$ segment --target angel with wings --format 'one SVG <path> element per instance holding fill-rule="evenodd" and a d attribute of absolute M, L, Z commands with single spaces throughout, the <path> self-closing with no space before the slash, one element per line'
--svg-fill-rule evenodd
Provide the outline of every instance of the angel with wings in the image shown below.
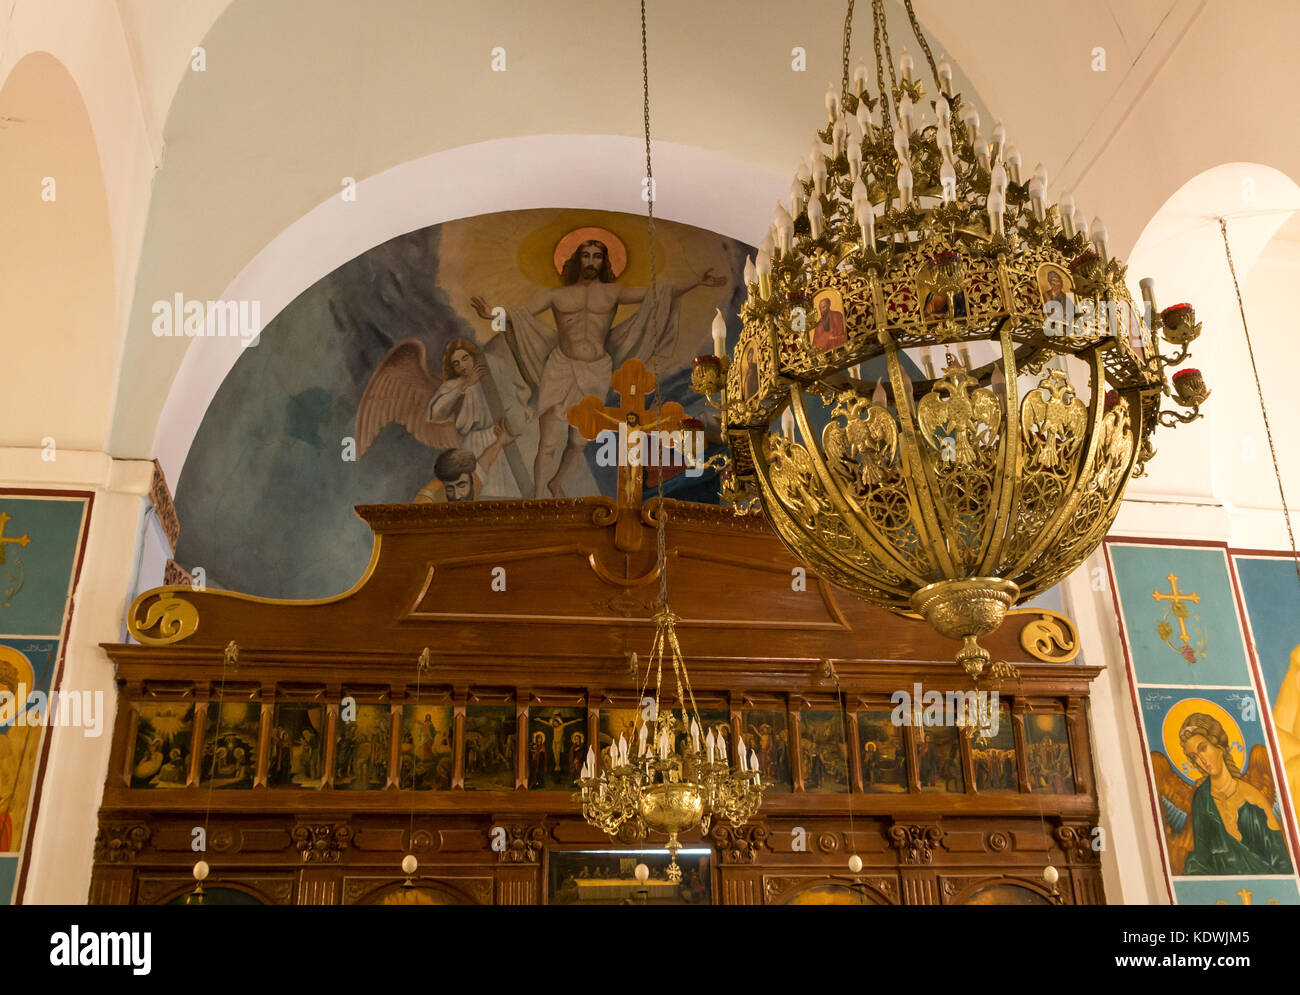
<path fill-rule="evenodd" d="M 1179 741 L 1188 760 L 1204 777 L 1193 786 L 1177 773 L 1170 760 L 1157 751 L 1152 755 L 1174 875 L 1255 875 L 1292 874 L 1292 870 L 1277 804 L 1277 790 L 1264 745 L 1253 746 L 1244 771 L 1237 768 L 1223 724 L 1210 714 L 1195 712 L 1187 716 L 1179 730 Z"/>
<path fill-rule="evenodd" d="M 471 340 L 460 338 L 451 340 L 443 350 L 441 379 L 430 373 L 424 344 L 415 338 L 398 342 L 375 370 L 363 394 L 356 416 L 357 457 L 361 457 L 383 428 L 393 422 L 403 425 L 416 439 L 436 450 L 460 450 L 474 457 L 477 496 L 491 498 L 518 498 L 529 491 L 516 478 L 507 448 L 514 445 L 514 436 L 506 429 L 506 422 L 528 419 L 529 411 L 522 405 L 528 390 L 501 364 L 488 365 L 491 359 Z M 514 462 L 522 471 L 522 462 L 515 453 Z M 506 384 L 511 390 L 498 390 L 497 384 Z M 505 451 L 508 459 L 497 459 Z"/>

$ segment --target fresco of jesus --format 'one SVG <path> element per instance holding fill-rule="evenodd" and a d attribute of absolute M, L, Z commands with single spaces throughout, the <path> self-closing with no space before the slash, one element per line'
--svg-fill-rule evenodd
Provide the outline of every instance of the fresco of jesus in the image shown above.
<path fill-rule="evenodd" d="M 618 287 L 606 243 L 590 238 L 578 244 L 561 269 L 562 287 L 545 290 L 522 308 L 508 309 L 505 335 L 523 378 L 535 388 L 540 440 L 534 465 L 535 497 L 563 497 L 560 480 L 581 459 L 586 440 L 566 422 L 567 411 L 587 394 L 605 396 L 612 371 L 632 357 L 652 366 L 656 358 L 665 359 L 676 343 L 679 297 L 696 287 L 721 287 L 727 279 L 708 270 L 691 283 L 650 287 Z M 493 319 L 493 308 L 477 295 L 470 301 L 480 318 Z M 615 326 L 614 318 L 619 305 L 642 304 L 631 317 Z M 537 318 L 549 309 L 555 321 L 554 330 Z"/>

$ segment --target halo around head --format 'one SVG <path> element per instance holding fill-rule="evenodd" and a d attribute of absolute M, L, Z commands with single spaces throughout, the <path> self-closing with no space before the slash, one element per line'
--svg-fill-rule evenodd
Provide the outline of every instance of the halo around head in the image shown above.
<path fill-rule="evenodd" d="M 627 264 L 627 251 L 625 243 L 617 235 L 605 228 L 588 226 L 575 229 L 563 236 L 556 245 L 554 252 L 554 264 L 557 274 L 562 273 L 564 265 L 579 245 L 589 240 L 601 241 L 607 248 L 612 272 L 616 278 L 621 275 Z"/>

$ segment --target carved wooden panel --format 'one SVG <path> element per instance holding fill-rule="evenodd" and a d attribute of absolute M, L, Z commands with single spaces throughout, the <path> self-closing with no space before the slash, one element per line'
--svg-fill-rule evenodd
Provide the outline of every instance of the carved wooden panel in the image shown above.
<path fill-rule="evenodd" d="M 359 508 L 376 533 L 377 555 L 356 588 L 330 600 L 300 604 L 189 590 L 147 592 L 131 610 L 137 629 L 153 614 L 176 635 L 171 643 L 110 645 L 123 704 L 163 700 L 194 703 L 184 774 L 168 791 L 131 785 L 139 736 L 136 707 L 120 707 L 101 809 L 91 901 L 160 901 L 189 887 L 194 827 L 207 826 L 208 886 L 258 889 L 270 902 L 354 905 L 401 887 L 400 860 L 413 852 L 421 864 L 415 880 L 478 904 L 540 904 L 546 900 L 544 874 L 551 849 L 646 846 L 626 825 L 613 840 L 583 821 L 565 769 L 611 734 L 618 711 L 639 708 L 641 678 L 628 669 L 632 653 L 648 653 L 656 585 L 653 530 L 645 519 L 640 546 L 617 547 L 612 503 L 592 499 Z M 947 902 L 939 882 L 1039 876 L 1048 861 L 1058 866 L 1072 901 L 1104 901 L 1090 831 L 1100 818 L 1089 763 L 1087 696 L 1096 667 L 1031 661 L 1017 636 L 1032 619 L 1012 616 L 987 644 L 994 657 L 1019 663 L 1022 682 L 1001 688 L 1015 723 L 1028 711 L 1049 707 L 1067 720 L 1076 770 L 1070 794 L 1029 793 L 1020 728 L 1013 791 L 983 792 L 973 783 L 970 746 L 963 746 L 964 790 L 933 794 L 918 781 L 918 737 L 910 726 L 889 741 L 901 762 L 883 791 L 860 754 L 858 711 L 886 711 L 896 689 L 967 690 L 970 686 L 951 658 L 956 648 L 922 624 L 878 610 L 811 577 L 806 591 L 791 590 L 792 558 L 759 517 L 735 517 L 728 509 L 668 503 L 670 592 L 699 707 L 736 726 L 761 715 L 763 762 L 783 772 L 753 823 L 684 834 L 683 845 L 711 849 L 715 903 L 776 904 L 811 882 L 851 885 L 887 905 Z M 286 781 L 275 719 L 281 705 L 319 708 L 322 734 L 312 788 Z M 248 779 L 212 790 L 217 724 L 230 703 L 247 704 Z M 849 729 L 845 790 L 830 790 L 803 749 L 802 736 L 824 733 L 841 711 Z M 530 736 L 557 714 L 564 729 L 585 737 L 577 753 L 548 752 L 549 776 L 537 779 Z M 343 697 L 372 710 L 367 740 L 347 735 Z M 498 709 L 509 718 L 485 739 L 482 709 Z M 421 733 L 413 704 L 440 710 Z M 505 590 L 491 590 L 492 566 L 505 567 Z M 851 854 L 864 861 L 860 876 L 848 873 Z M 845 693 L 837 696 L 829 661 Z"/>

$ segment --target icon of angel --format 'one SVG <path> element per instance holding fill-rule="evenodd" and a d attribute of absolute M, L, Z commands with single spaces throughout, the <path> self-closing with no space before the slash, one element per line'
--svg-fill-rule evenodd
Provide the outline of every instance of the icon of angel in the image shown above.
<path fill-rule="evenodd" d="M 1173 875 L 1255 875 L 1292 874 L 1292 867 L 1283 832 L 1276 784 L 1264 745 L 1253 745 L 1244 769 L 1238 769 L 1224 724 L 1205 712 L 1193 712 L 1184 719 L 1177 734 L 1191 771 L 1200 776 L 1195 784 L 1189 783 L 1163 754 L 1153 751 L 1152 757 Z"/>

